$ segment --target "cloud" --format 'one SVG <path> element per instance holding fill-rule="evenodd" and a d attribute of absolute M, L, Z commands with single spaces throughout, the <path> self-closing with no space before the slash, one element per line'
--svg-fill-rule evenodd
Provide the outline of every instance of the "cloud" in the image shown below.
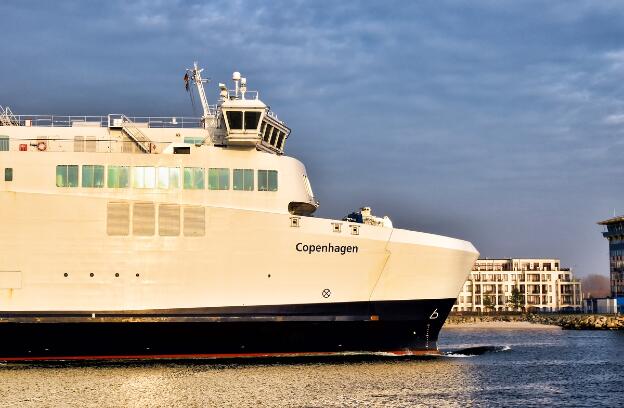
<path fill-rule="evenodd" d="M 606 116 L 604 119 L 604 123 L 611 125 L 619 125 L 624 124 L 624 114 L 613 114 Z"/>
<path fill-rule="evenodd" d="M 180 80 L 183 70 L 198 59 L 214 83 L 227 82 L 235 69 L 247 76 L 250 85 L 294 129 L 287 146 L 288 153 L 305 160 L 315 190 L 322 202 L 320 216 L 340 216 L 371 196 L 381 212 L 400 212 L 398 225 L 475 239 L 484 255 L 551 251 L 588 270 L 605 264 L 592 253 L 604 245 L 598 232 L 589 242 L 578 239 L 562 243 L 558 235 L 590 234 L 601 207 L 609 208 L 624 200 L 624 193 L 611 185 L 624 175 L 619 158 L 624 134 L 624 92 L 623 3 L 615 1 L 441 2 L 230 1 L 110 1 L 97 3 L 73 2 L 0 2 L 5 57 L 0 67 L 0 103 L 23 113 L 40 112 L 105 114 L 109 111 L 124 111 L 130 114 L 193 114 Z M 496 231 L 513 231 L 515 238 L 502 240 Z M 217 92 L 208 86 L 209 99 L 214 100 Z"/>

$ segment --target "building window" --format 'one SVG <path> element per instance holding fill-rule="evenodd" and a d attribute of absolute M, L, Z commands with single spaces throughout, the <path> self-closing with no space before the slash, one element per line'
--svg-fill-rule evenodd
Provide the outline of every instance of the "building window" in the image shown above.
<path fill-rule="evenodd" d="M 197 167 L 189 167 L 184 169 L 184 189 L 205 189 L 205 184 L 204 177 L 205 169 Z"/>
<path fill-rule="evenodd" d="M 156 171 L 154 167 L 133 167 L 133 187 L 138 188 L 155 188 L 156 182 Z"/>
<path fill-rule="evenodd" d="M 211 190 L 229 190 L 229 169 L 225 168 L 210 168 L 208 176 L 208 188 Z"/>
<path fill-rule="evenodd" d="M 277 191 L 278 187 L 278 176 L 277 171 L 273 170 L 258 170 L 258 191 Z"/>
<path fill-rule="evenodd" d="M 9 138 L 10 137 L 2 135 L 4 136 L 0 136 L 0 151 L 9 151 Z"/>
<path fill-rule="evenodd" d="M 108 166 L 108 177 L 107 184 L 108 188 L 128 188 L 129 186 L 130 171 L 129 167 L 125 166 Z"/>
<path fill-rule="evenodd" d="M 78 165 L 56 165 L 56 187 L 78 187 L 78 178 L 79 180 L 78 171 Z"/>
<path fill-rule="evenodd" d="M 99 188 L 104 188 L 104 166 L 100 165 L 82 165 L 82 187 Z"/>
<path fill-rule="evenodd" d="M 180 180 L 180 169 L 176 167 L 158 167 L 158 188 L 163 189 L 175 189 L 179 188 Z"/>
<path fill-rule="evenodd" d="M 13 168 L 5 168 L 4 176 L 4 180 L 7 181 L 13 181 Z"/>
<path fill-rule="evenodd" d="M 252 169 L 233 169 L 233 189 L 236 190 L 253 191 L 254 187 L 254 173 Z"/>

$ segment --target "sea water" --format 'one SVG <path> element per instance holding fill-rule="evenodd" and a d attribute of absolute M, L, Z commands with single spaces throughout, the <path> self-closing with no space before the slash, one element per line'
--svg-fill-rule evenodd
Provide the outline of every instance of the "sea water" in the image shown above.
<path fill-rule="evenodd" d="M 440 349 L 446 353 L 441 357 L 421 359 L 374 356 L 345 356 L 337 358 L 245 360 L 228 363 L 209 361 L 23 364 L 0 364 L 0 406 L 148 407 L 277 406 L 310 407 L 375 406 L 381 407 L 446 406 L 598 407 L 624 407 L 624 332 L 594 331 L 566 331 L 555 328 L 485 328 L 447 327 L 441 332 Z"/>

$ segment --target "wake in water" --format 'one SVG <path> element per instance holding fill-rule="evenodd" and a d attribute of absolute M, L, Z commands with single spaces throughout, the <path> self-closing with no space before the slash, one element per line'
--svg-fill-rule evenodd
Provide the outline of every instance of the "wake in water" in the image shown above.
<path fill-rule="evenodd" d="M 507 351 L 511 350 L 511 346 L 476 346 L 474 347 L 470 347 L 458 350 L 451 351 L 447 352 L 443 352 L 442 355 L 446 357 L 471 357 L 483 355 L 487 353 L 495 353 Z"/>

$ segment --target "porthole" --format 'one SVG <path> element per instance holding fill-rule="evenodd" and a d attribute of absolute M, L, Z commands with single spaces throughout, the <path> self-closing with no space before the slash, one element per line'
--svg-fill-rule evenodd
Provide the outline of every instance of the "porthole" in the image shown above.
<path fill-rule="evenodd" d="M 119 277 L 119 273 L 115 273 L 115 277 Z"/>
<path fill-rule="evenodd" d="M 94 273 L 90 273 L 90 277 L 94 277 Z"/>
<path fill-rule="evenodd" d="M 138 273 L 137 272 L 135 276 L 138 277 L 141 275 Z"/>
<path fill-rule="evenodd" d="M 68 273 L 63 273 L 65 274 L 62 276 L 67 277 L 69 276 Z"/>

